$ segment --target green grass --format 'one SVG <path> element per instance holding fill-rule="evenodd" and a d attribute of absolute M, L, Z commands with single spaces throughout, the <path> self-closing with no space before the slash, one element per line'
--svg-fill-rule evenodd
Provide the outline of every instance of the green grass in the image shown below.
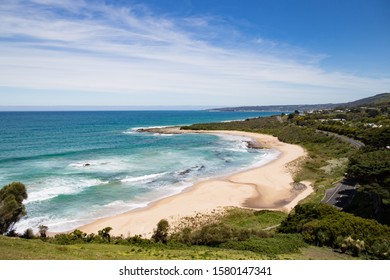
<path fill-rule="evenodd" d="M 259 230 L 263 230 L 276 225 L 280 224 L 287 216 L 287 214 L 282 212 L 262 210 L 258 211 L 248 209 L 232 208 L 227 210 L 226 215 L 219 220 L 226 225 L 235 228 L 243 228 Z"/>
<path fill-rule="evenodd" d="M 60 245 L 44 242 L 38 239 L 23 239 L 0 236 L 0 260 L 157 260 L 161 259 L 168 260 L 224 260 L 249 260 L 272 259 L 344 259 L 349 257 L 336 253 L 332 254 L 331 250 L 326 248 L 304 247 L 292 254 L 277 254 L 272 257 L 263 253 L 257 253 L 247 250 L 239 250 L 209 247 L 203 246 L 178 247 L 174 245 L 165 246 L 157 244 L 149 246 L 102 244 L 88 244 Z"/>
<path fill-rule="evenodd" d="M 237 250 L 250 251 L 263 255 L 267 258 L 274 259 L 278 259 L 280 254 L 298 253 L 303 248 L 308 246 L 303 240 L 301 234 L 276 234 L 275 236 L 266 238 L 251 238 L 247 240 L 243 241 L 229 241 L 220 245 L 221 248 L 228 248 Z"/>
<path fill-rule="evenodd" d="M 56 244 L 55 240 L 45 241 L 38 239 L 25 239 L 0 236 L 0 260 L 7 260 L 161 260 L 221 260 L 225 259 L 234 260 L 291 259 L 344 259 L 349 257 L 333 252 L 327 248 L 315 248 L 307 245 L 300 234 L 285 234 L 277 233 L 275 229 L 271 229 L 266 237 L 251 237 L 245 240 L 230 240 L 217 246 L 185 245 L 174 240 L 166 245 L 142 240 L 138 244 L 122 240 L 118 244 L 110 243 L 95 243 L 81 242 L 69 245 Z M 235 208 L 230 208 L 224 213 L 217 213 L 209 216 L 199 215 L 200 228 L 205 220 L 223 224 L 227 227 L 239 230 L 262 230 L 280 224 L 287 216 L 284 212 L 263 211 Z M 197 223 L 193 221 L 193 226 Z"/>
<path fill-rule="evenodd" d="M 173 245 L 166 246 L 159 244 L 154 244 L 149 246 L 104 244 L 84 244 L 60 245 L 44 242 L 38 239 L 23 239 L 0 236 L 0 259 L 3 260 L 127 260 L 135 260 L 172 259 L 188 260 L 191 259 L 258 259 L 262 257 L 250 251 L 242 251 L 213 248 L 202 246 L 196 246 L 188 247 L 184 246 L 180 247 Z"/>
<path fill-rule="evenodd" d="M 342 254 L 330 248 L 324 247 L 309 246 L 304 248 L 303 249 L 302 247 L 298 253 L 288 254 L 283 254 L 279 255 L 279 259 L 284 260 L 355 260 L 357 259 L 351 256 L 352 255 Z"/>

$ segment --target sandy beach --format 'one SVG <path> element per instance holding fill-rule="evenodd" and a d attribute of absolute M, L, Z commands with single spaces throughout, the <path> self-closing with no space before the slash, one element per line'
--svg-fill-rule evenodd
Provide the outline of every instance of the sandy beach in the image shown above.
<path fill-rule="evenodd" d="M 137 209 L 116 216 L 100 219 L 78 229 L 88 233 L 95 233 L 99 230 L 108 226 L 112 227 L 111 234 L 128 236 L 139 234 L 147 238 L 151 236 L 156 225 L 161 219 L 166 219 L 173 225 L 183 217 L 194 215 L 199 212 L 209 212 L 215 209 L 231 206 L 265 209 L 279 210 L 288 212 L 302 199 L 306 197 L 313 191 L 309 182 L 302 182 L 298 184 L 293 184 L 293 173 L 296 168 L 297 162 L 305 157 L 306 153 L 302 147 L 281 142 L 275 137 L 261 134 L 235 131 L 196 131 L 196 133 L 225 134 L 250 137 L 255 145 L 279 150 L 281 154 L 278 158 L 262 166 L 233 174 L 225 177 L 207 180 L 197 183 L 178 194 L 153 202 L 146 207 Z M 184 133 L 177 128 L 156 129 L 154 132 L 171 133 Z"/>

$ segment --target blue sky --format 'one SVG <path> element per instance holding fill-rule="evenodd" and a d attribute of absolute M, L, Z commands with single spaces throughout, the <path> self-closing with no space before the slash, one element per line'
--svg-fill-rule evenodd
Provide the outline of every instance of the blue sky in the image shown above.
<path fill-rule="evenodd" d="M 0 2 L 0 106 L 178 106 L 182 105 L 201 106 L 226 106 L 321 103 L 350 101 L 390 90 L 390 1 L 384 0 L 296 0 L 158 0 L 138 1 L 134 0 L 108 1 L 33 0 L 28 1 L 4 0 Z"/>

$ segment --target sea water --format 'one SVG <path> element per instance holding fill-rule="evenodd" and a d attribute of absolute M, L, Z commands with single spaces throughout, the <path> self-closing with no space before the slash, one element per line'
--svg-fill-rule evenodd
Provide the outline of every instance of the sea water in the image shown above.
<path fill-rule="evenodd" d="M 26 185 L 29 198 L 24 201 L 28 214 L 16 224 L 16 231 L 21 232 L 30 227 L 36 232 L 38 225 L 47 225 L 52 232 L 71 230 L 79 226 L 100 218 L 114 215 L 145 206 L 152 201 L 177 193 L 198 181 L 234 172 L 270 160 L 278 155 L 275 151 L 248 148 L 245 138 L 207 134 L 189 134 L 167 135 L 137 132 L 137 128 L 177 125 L 217 121 L 225 121 L 270 115 L 276 113 L 242 112 L 171 111 L 99 111 L 95 112 L 0 112 L 0 187 L 18 180 Z"/>

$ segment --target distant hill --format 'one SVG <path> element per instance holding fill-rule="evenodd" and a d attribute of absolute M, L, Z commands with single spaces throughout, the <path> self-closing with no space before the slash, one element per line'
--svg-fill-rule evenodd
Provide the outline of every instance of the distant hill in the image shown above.
<path fill-rule="evenodd" d="M 386 103 L 390 103 L 390 93 L 381 93 L 383 94 L 378 94 L 374 96 L 362 99 L 347 103 L 343 104 L 342 105 L 342 106 L 349 107 L 366 106 L 373 105 L 377 105 Z"/>
<path fill-rule="evenodd" d="M 337 107 L 350 107 L 376 105 L 390 102 L 390 93 L 383 93 L 374 96 L 346 103 L 342 103 L 314 104 L 292 105 L 281 105 L 259 106 L 246 106 L 234 107 L 218 108 L 207 110 L 210 111 L 268 111 L 272 111 L 289 112 L 297 110 L 300 111 L 323 110 L 329 109 L 333 109 Z"/>

